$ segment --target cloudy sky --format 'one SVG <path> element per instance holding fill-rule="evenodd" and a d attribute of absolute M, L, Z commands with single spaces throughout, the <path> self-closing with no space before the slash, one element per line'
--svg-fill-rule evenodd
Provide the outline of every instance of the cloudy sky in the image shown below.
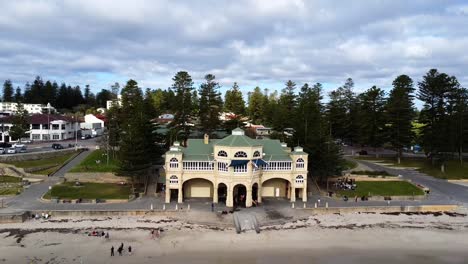
<path fill-rule="evenodd" d="M 347 77 L 352 77 L 356 84 L 356 91 L 362 91 L 375 84 L 388 90 L 393 79 L 400 74 L 408 74 L 417 82 L 431 67 L 455 76 L 464 86 L 468 87 L 468 1 L 395 0 L 363 1 L 240 0 L 236 1 L 210 0 L 203 1 L 103 0 L 58 1 L 30 0 L 0 0 L 0 80 L 10 79 L 17 85 L 22 86 L 36 76 L 77 85 L 89 84 L 96 91 L 117 81 L 123 83 L 130 78 L 137 80 L 142 88 L 167 88 L 176 71 L 187 70 L 198 84 L 206 73 L 214 73 L 225 91 L 236 80 L 245 92 L 257 85 L 268 89 L 280 89 L 289 78 L 299 84 L 321 82 L 329 90 L 341 85 Z"/>

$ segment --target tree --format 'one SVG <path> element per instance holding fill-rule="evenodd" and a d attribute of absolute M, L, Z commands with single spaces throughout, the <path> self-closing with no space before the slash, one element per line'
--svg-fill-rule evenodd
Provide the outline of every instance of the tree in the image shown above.
<path fill-rule="evenodd" d="M 6 80 L 4 83 L 3 88 L 3 101 L 6 102 L 12 102 L 14 101 L 13 97 L 14 89 L 10 80 Z"/>
<path fill-rule="evenodd" d="M 109 101 L 112 99 L 112 95 L 110 91 L 106 89 L 102 89 L 101 91 L 97 93 L 96 98 L 96 107 L 100 107 L 105 108 L 107 105 L 107 101 Z"/>
<path fill-rule="evenodd" d="M 431 159 L 433 165 L 435 161 L 433 157 L 439 156 L 446 146 L 448 132 L 448 128 L 446 126 L 446 109 L 448 100 L 448 96 L 454 85 L 453 78 L 444 73 L 439 73 L 436 69 L 432 69 L 424 76 L 422 81 L 418 83 L 419 89 L 417 97 L 420 100 L 424 103 L 420 116 L 420 122 L 424 124 L 422 131 L 422 143 L 424 149 Z"/>
<path fill-rule="evenodd" d="M 226 111 L 234 113 L 236 115 L 241 115 L 245 114 L 245 102 L 243 98 L 242 93 L 239 88 L 238 84 L 235 82 L 233 86 L 230 90 L 226 91 L 225 98 L 225 102 L 224 107 Z"/>
<path fill-rule="evenodd" d="M 361 143 L 376 148 L 382 146 L 385 139 L 384 128 L 385 124 L 384 111 L 385 102 L 384 93 L 385 92 L 381 89 L 374 86 L 369 89 L 363 93 L 359 95 L 361 107 L 361 111 L 362 115 L 360 121 L 362 138 L 361 136 Z"/>
<path fill-rule="evenodd" d="M 191 76 L 185 71 L 179 71 L 173 78 L 173 84 L 171 88 L 174 92 L 175 96 L 174 100 L 175 104 L 173 107 L 176 108 L 174 120 L 171 125 L 171 127 L 175 128 L 177 132 L 181 134 L 183 141 L 183 145 L 185 146 L 190 133 L 191 128 L 190 124 L 191 120 L 191 116 L 193 111 L 192 91 L 194 90 L 193 86 L 193 82 Z"/>
<path fill-rule="evenodd" d="M 137 82 L 133 80 L 129 80 L 126 85 L 122 90 L 122 104 L 120 117 L 121 121 L 120 134 L 121 138 L 119 146 L 119 172 L 124 175 L 136 177 L 137 176 L 147 175 L 147 170 L 151 165 L 152 161 L 155 157 L 152 155 L 154 143 L 152 140 L 152 133 L 150 121 L 145 109 L 142 92 L 138 86 Z"/>
<path fill-rule="evenodd" d="M 264 111 L 264 106 L 265 108 L 264 101 L 264 96 L 261 91 L 259 87 L 254 88 L 254 92 L 250 94 L 248 104 L 248 111 L 251 122 L 257 124 L 262 123 L 263 119 L 265 118 Z"/>
<path fill-rule="evenodd" d="M 27 121 L 28 115 L 27 111 L 24 108 L 23 104 L 21 103 L 17 103 L 17 109 L 13 118 L 12 125 L 10 129 L 9 134 L 13 141 L 14 140 L 19 140 L 21 143 L 21 140 L 26 134 L 29 130 L 29 125 Z"/>
<path fill-rule="evenodd" d="M 359 111 L 358 102 L 353 91 L 354 83 L 352 79 L 348 78 L 344 85 L 329 93 L 330 100 L 327 106 L 327 115 L 329 126 L 329 131 L 331 136 L 336 139 L 340 139 L 344 141 L 348 141 L 351 143 L 356 142 L 356 136 L 352 131 L 358 131 L 357 123 L 352 121 L 359 120 Z"/>
<path fill-rule="evenodd" d="M 20 87 L 17 87 L 15 93 L 14 97 L 14 101 L 17 103 L 19 103 L 23 101 L 23 97 L 22 92 Z"/>
<path fill-rule="evenodd" d="M 413 81 L 408 75 L 399 75 L 393 82 L 393 88 L 390 92 L 385 108 L 386 108 L 387 122 L 388 126 L 386 127 L 388 139 L 392 147 L 396 150 L 398 163 L 399 165 L 401 163 L 402 149 L 409 146 L 413 140 L 413 119 L 415 115 L 413 102 L 415 89 L 413 87 Z"/>
<path fill-rule="evenodd" d="M 295 113 L 298 118 L 294 125 L 295 132 L 295 142 L 299 142 L 306 145 L 311 142 L 316 142 L 320 135 L 326 132 L 324 129 L 324 120 L 323 116 L 324 108 L 321 102 L 323 98 L 321 94 L 322 92 L 322 86 L 320 83 L 316 83 L 312 88 L 306 83 L 301 88 L 298 98 L 298 107 Z"/>
<path fill-rule="evenodd" d="M 96 98 L 94 94 L 92 93 L 89 85 L 86 85 L 85 88 L 84 98 L 84 102 L 88 107 L 92 107 L 96 105 Z"/>
<path fill-rule="evenodd" d="M 453 86 L 448 96 L 448 103 L 447 110 L 448 118 L 447 125 L 450 131 L 449 134 L 449 141 L 453 152 L 458 152 L 458 158 L 461 164 L 463 164 L 463 150 L 468 144 L 468 89 L 460 87 L 457 81 Z M 454 82 L 457 80 L 451 80 Z"/>
<path fill-rule="evenodd" d="M 222 109 L 222 101 L 221 96 L 219 91 L 220 87 L 218 83 L 215 80 L 215 76 L 211 74 L 205 75 L 205 82 L 201 84 L 199 91 L 200 96 L 199 105 L 199 113 L 200 123 L 202 128 L 204 132 L 210 135 L 213 131 L 219 127 L 221 122 L 219 117 Z"/>
<path fill-rule="evenodd" d="M 296 114 L 295 115 L 296 101 L 296 96 L 294 91 L 296 87 L 296 84 L 290 80 L 285 83 L 285 88 L 283 88 L 280 96 L 276 113 L 273 117 L 273 122 L 274 128 L 278 131 L 282 133 L 284 128 L 288 128 L 292 127 L 295 122 Z"/>

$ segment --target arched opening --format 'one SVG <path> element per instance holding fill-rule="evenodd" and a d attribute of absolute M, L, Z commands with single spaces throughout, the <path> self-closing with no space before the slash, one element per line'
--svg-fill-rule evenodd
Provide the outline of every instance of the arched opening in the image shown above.
<path fill-rule="evenodd" d="M 227 196 L 227 188 L 226 184 L 222 183 L 218 184 L 218 202 L 226 204 Z"/>
<path fill-rule="evenodd" d="M 290 184 L 287 180 L 279 178 L 274 178 L 266 181 L 262 183 L 261 193 L 262 197 L 266 197 L 285 198 L 289 198 L 290 193 L 289 192 L 290 188 Z"/>
<path fill-rule="evenodd" d="M 246 207 L 246 197 L 247 191 L 245 186 L 241 184 L 238 184 L 234 186 L 233 191 L 233 195 L 234 207 Z"/>
<path fill-rule="evenodd" d="M 258 184 L 256 183 L 255 182 L 252 186 L 252 204 L 253 206 L 257 206 L 258 204 L 258 194 L 259 196 L 258 190 L 259 192 Z"/>
<path fill-rule="evenodd" d="M 196 199 L 205 200 L 206 200 L 213 197 L 213 183 L 208 180 L 200 178 L 194 178 L 196 179 L 191 179 L 184 182 L 182 187 L 183 191 L 183 196 L 184 200 Z"/>

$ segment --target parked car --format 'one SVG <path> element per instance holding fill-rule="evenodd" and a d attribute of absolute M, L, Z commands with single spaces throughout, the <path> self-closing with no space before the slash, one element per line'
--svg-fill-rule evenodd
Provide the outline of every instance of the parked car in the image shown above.
<path fill-rule="evenodd" d="M 64 148 L 61 144 L 55 143 L 53 143 L 52 146 L 53 149 L 64 149 Z"/>
<path fill-rule="evenodd" d="M 25 146 L 23 146 L 19 148 L 17 146 L 17 152 L 19 150 L 20 153 L 24 153 L 27 152 L 27 147 Z"/>
<path fill-rule="evenodd" d="M 82 135 L 81 138 L 83 140 L 90 139 L 93 137 L 91 135 L 87 134 L 86 135 Z"/>
<path fill-rule="evenodd" d="M 5 151 L 5 149 L 6 148 L 0 147 L 0 154 L 5 154 L 6 149 Z"/>
<path fill-rule="evenodd" d="M 17 149 L 15 147 L 11 147 L 7 149 L 7 154 L 13 154 L 17 153 Z"/>
<path fill-rule="evenodd" d="M 4 148 L 5 149 L 12 147 L 12 145 L 8 143 L 0 143 L 0 147 Z"/>

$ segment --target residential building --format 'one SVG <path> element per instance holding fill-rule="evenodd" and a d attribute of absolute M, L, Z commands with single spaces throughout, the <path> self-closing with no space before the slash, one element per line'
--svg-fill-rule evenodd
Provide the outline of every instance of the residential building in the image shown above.
<path fill-rule="evenodd" d="M 102 135 L 104 131 L 105 124 L 106 118 L 102 115 L 98 115 L 88 114 L 84 116 L 84 122 L 80 123 L 80 129 L 82 130 L 82 134 L 88 134 L 92 136 L 93 137 Z"/>
<path fill-rule="evenodd" d="M 242 129 L 237 128 L 228 136 L 222 139 L 210 139 L 206 134 L 204 139 L 189 139 L 185 148 L 176 142 L 165 155 L 166 194 L 165 198 L 166 204 L 173 200 L 182 203 L 184 199 L 199 198 L 209 198 L 213 203 L 224 202 L 226 206 L 231 207 L 239 205 L 249 207 L 253 204 L 261 203 L 263 198 L 270 197 L 290 199 L 293 203 L 298 197 L 307 202 L 307 168 L 308 154 L 303 151 L 302 147 L 295 147 L 293 151 L 278 140 L 264 139 L 260 140 L 247 137 Z"/>
<path fill-rule="evenodd" d="M 249 135 L 258 139 L 266 138 L 270 138 L 269 137 L 273 131 L 273 129 L 262 125 L 247 124 L 247 126 L 246 127 L 249 132 Z"/>
<path fill-rule="evenodd" d="M 30 114 L 54 113 L 55 113 L 55 108 L 51 106 L 50 105 L 50 104 L 46 105 L 40 104 L 23 104 L 23 108 Z M 5 116 L 12 115 L 16 113 L 18 104 L 15 102 L 0 102 L 0 115 Z"/>
<path fill-rule="evenodd" d="M 35 114 L 28 116 L 27 121 L 30 126 L 30 130 L 26 133 L 28 134 L 27 138 L 33 141 L 65 140 L 75 138 L 75 134 L 79 132 L 79 123 L 71 117 L 53 114 Z M 13 116 L 8 116 L 6 117 L 0 118 L 0 142 L 12 142 L 9 131 L 13 124 Z"/>
<path fill-rule="evenodd" d="M 107 100 L 106 103 L 106 109 L 110 109 L 111 108 L 114 101 L 115 100 Z M 119 95 L 118 94 L 116 102 L 119 107 L 122 105 L 122 97 L 123 96 Z"/>

